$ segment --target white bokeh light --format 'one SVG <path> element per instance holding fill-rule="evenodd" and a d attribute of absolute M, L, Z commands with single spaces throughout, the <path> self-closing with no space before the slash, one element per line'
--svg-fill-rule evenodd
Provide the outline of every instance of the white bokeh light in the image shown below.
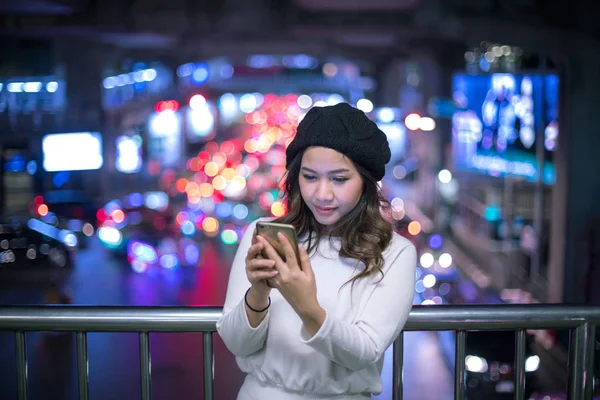
<path fill-rule="evenodd" d="M 425 268 L 430 268 L 434 263 L 434 256 L 430 253 L 425 253 L 421 255 L 420 260 L 420 264 Z"/>

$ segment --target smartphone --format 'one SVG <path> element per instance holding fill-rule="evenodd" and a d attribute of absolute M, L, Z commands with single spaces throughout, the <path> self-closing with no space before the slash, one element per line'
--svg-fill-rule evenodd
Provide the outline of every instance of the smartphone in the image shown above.
<path fill-rule="evenodd" d="M 259 222 L 257 224 L 257 234 L 265 238 L 274 248 L 283 260 L 285 261 L 285 252 L 277 236 L 279 232 L 283 233 L 291 243 L 295 251 L 297 261 L 299 262 L 298 241 L 295 229 L 292 225 L 286 224 L 267 222 Z"/>

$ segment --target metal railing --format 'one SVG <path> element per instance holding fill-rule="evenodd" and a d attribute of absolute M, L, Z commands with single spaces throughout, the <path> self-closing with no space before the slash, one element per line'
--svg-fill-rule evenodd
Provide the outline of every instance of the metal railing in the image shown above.
<path fill-rule="evenodd" d="M 25 331 L 63 331 L 76 332 L 78 369 L 79 399 L 89 399 L 89 380 L 87 338 L 87 332 L 138 332 L 140 351 L 140 379 L 142 399 L 147 400 L 151 399 L 151 358 L 149 332 L 203 332 L 204 396 L 205 400 L 214 399 L 214 371 L 213 334 L 223 309 L 215 307 L 115 307 L 93 306 L 13 306 L 0 308 L 0 331 L 15 331 L 15 341 L 19 399 L 26 400 L 28 389 Z M 465 388 L 465 368 L 466 332 L 476 330 L 513 330 L 516 336 L 515 361 L 515 399 L 523 399 L 525 387 L 525 357 L 526 329 L 566 329 L 570 330 L 568 393 L 568 398 L 574 400 L 592 400 L 595 339 L 596 326 L 600 323 L 600 307 L 534 304 L 530 305 L 460 305 L 414 306 L 411 312 L 404 331 L 456 331 L 454 399 L 463 399 Z M 393 356 L 393 400 L 402 399 L 403 385 L 403 333 L 394 341 Z"/>

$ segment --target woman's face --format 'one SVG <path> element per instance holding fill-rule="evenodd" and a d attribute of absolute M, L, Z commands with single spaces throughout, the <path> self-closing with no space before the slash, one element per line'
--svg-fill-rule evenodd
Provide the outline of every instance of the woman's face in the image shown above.
<path fill-rule="evenodd" d="M 301 196 L 313 214 L 315 218 L 321 225 L 328 226 L 334 224 L 353 209 L 360 200 L 363 190 L 363 179 L 351 160 L 341 153 L 326 147 L 309 147 L 304 152 L 301 162 L 299 181 Z"/>

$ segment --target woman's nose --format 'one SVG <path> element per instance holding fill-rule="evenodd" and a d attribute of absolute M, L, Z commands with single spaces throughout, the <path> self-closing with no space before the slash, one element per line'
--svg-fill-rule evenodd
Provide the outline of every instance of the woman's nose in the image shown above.
<path fill-rule="evenodd" d="M 329 201 L 333 199 L 333 192 L 329 183 L 329 182 L 325 181 L 322 181 L 318 183 L 318 185 L 316 195 L 317 199 L 323 201 Z"/>

